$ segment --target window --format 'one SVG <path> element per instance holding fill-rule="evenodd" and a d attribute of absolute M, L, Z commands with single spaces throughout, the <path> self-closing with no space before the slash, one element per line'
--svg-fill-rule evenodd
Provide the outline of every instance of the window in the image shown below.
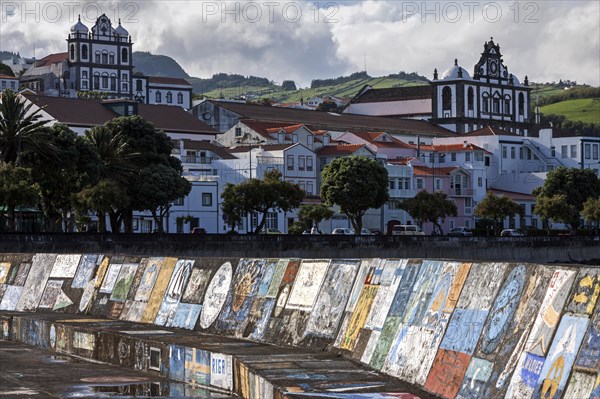
<path fill-rule="evenodd" d="M 556 157 L 556 148 L 553 146 L 551 146 L 551 157 Z"/>
<path fill-rule="evenodd" d="M 107 75 L 103 75 L 102 78 L 102 87 L 103 89 L 107 89 L 108 87 L 108 77 Z"/>
<path fill-rule="evenodd" d="M 435 190 L 441 190 L 441 179 L 437 178 L 435 180 Z"/>
<path fill-rule="evenodd" d="M 102 64 L 107 64 L 108 62 L 108 54 L 105 50 L 103 53 L 102 51 Z"/>
<path fill-rule="evenodd" d="M 598 160 L 599 158 L 599 146 L 598 144 L 594 144 L 592 147 L 593 157 L 594 160 Z"/>
<path fill-rule="evenodd" d="M 109 62 L 110 64 L 114 64 L 115 62 L 115 57 L 114 53 L 110 53 L 109 56 Z"/>
<path fill-rule="evenodd" d="M 585 144 L 584 147 L 584 155 L 585 159 L 591 159 L 591 144 Z"/>
<path fill-rule="evenodd" d="M 468 109 L 469 111 L 473 111 L 474 109 L 474 95 L 473 88 L 470 87 L 468 90 L 468 100 L 467 98 L 468 105 Z"/>
<path fill-rule="evenodd" d="M 300 171 L 304 171 L 306 168 L 306 160 L 304 156 L 299 156 L 298 161 L 298 168 Z"/>
<path fill-rule="evenodd" d="M 173 202 L 173 206 L 183 206 L 184 204 L 184 198 L 182 197 L 180 198 L 179 198 L 174 201 Z"/>
<path fill-rule="evenodd" d="M 314 185 L 312 181 L 307 181 L 306 190 L 307 194 L 312 195 L 314 195 Z"/>
<path fill-rule="evenodd" d="M 294 169 L 294 156 L 292 155 L 288 155 L 287 158 L 287 170 L 289 171 L 293 171 Z"/>
<path fill-rule="evenodd" d="M 456 153 L 454 152 L 452 153 L 451 154 L 451 161 L 454 162 L 456 161 Z"/>
<path fill-rule="evenodd" d="M 485 166 L 490 166 L 490 157 L 487 157 L 486 155 L 485 160 Z"/>
<path fill-rule="evenodd" d="M 494 97 L 492 100 L 492 112 L 495 113 L 499 114 L 500 112 L 500 98 L 498 97 Z"/>
<path fill-rule="evenodd" d="M 172 102 L 172 93 L 170 92 L 169 91 L 166 95 L 166 102 L 169 104 L 173 103 Z"/>
<path fill-rule="evenodd" d="M 73 43 L 70 47 L 70 57 L 73 61 L 75 58 L 75 46 Z"/>
<path fill-rule="evenodd" d="M 421 178 L 417 178 L 416 181 L 416 187 L 417 189 L 421 189 L 422 191 L 423 187 L 423 179 Z"/>
<path fill-rule="evenodd" d="M 524 159 L 524 149 L 523 147 L 519 147 L 519 159 Z"/>
<path fill-rule="evenodd" d="M 471 154 L 470 152 L 466 152 L 465 155 L 465 162 L 470 162 L 471 160 Z"/>
<path fill-rule="evenodd" d="M 523 93 L 520 93 L 518 99 L 518 111 L 519 115 L 524 115 L 525 104 L 524 103 L 524 97 Z"/>
<path fill-rule="evenodd" d="M 298 186 L 299 186 L 301 190 L 306 191 L 306 188 L 305 181 L 299 181 Z"/>
<path fill-rule="evenodd" d="M 438 159 L 438 163 L 445 163 L 445 155 L 447 154 L 439 154 Z"/>
<path fill-rule="evenodd" d="M 396 188 L 396 180 L 394 179 L 390 179 L 389 182 L 389 189 L 391 190 L 395 190 Z"/>
<path fill-rule="evenodd" d="M 82 71 L 82 79 L 87 79 L 88 77 L 88 71 L 84 71 L 86 70 Z"/>
<path fill-rule="evenodd" d="M 95 74 L 94 79 L 94 84 L 93 82 L 94 88 L 94 90 L 99 90 L 100 88 L 100 78 L 99 74 Z"/>
<path fill-rule="evenodd" d="M 320 169 L 318 170 L 322 171 L 323 171 L 323 170 L 327 164 L 326 158 L 321 158 L 320 161 Z"/>
<path fill-rule="evenodd" d="M 516 158 L 516 154 L 515 147 L 513 146 L 511 146 L 511 159 L 515 159 Z"/>
<path fill-rule="evenodd" d="M 202 193 L 202 206 L 208 207 L 212 206 L 213 200 L 213 198 L 212 193 Z"/>
<path fill-rule="evenodd" d="M 140 79 L 136 80 L 136 91 L 137 91 L 141 92 L 142 90 L 142 81 L 143 80 Z"/>
<path fill-rule="evenodd" d="M 511 105 L 510 96 L 505 96 L 504 101 L 504 114 L 511 114 Z"/>
<path fill-rule="evenodd" d="M 506 146 L 502 146 L 502 158 L 507 158 L 507 150 Z"/>
<path fill-rule="evenodd" d="M 140 220 L 141 232 L 144 233 L 148 233 L 152 232 L 152 221 L 150 220 L 142 220 L 144 219 Z"/>
<path fill-rule="evenodd" d="M 121 62 L 126 63 L 128 62 L 128 53 L 127 49 L 123 48 L 121 54 Z"/>
<path fill-rule="evenodd" d="M 474 153 L 475 161 L 478 162 L 483 162 L 483 153 L 478 151 Z"/>
<path fill-rule="evenodd" d="M 179 104 L 183 104 L 183 95 L 180 91 L 177 95 L 177 103 Z"/>
<path fill-rule="evenodd" d="M 162 96 L 160 91 L 157 91 L 155 95 L 155 102 L 160 103 L 162 100 Z"/>
<path fill-rule="evenodd" d="M 567 158 L 568 156 L 568 146 L 566 145 L 562 145 L 561 148 L 561 157 L 563 158 Z"/>
<path fill-rule="evenodd" d="M 477 181 L 478 183 L 478 187 L 483 187 L 483 179 L 482 177 L 478 177 Z"/>
<path fill-rule="evenodd" d="M 82 89 L 88 89 L 88 82 L 86 81 L 82 81 Z"/>
<path fill-rule="evenodd" d="M 82 52 L 82 59 L 86 59 L 87 61 L 88 55 L 88 46 L 84 44 L 83 46 L 82 44 L 81 54 Z"/>
<path fill-rule="evenodd" d="M 445 111 L 451 111 L 452 107 L 452 92 L 451 87 L 447 86 L 443 88 L 442 93 L 442 110 Z"/>
<path fill-rule="evenodd" d="M 128 92 L 128 83 L 122 83 L 122 91 L 124 92 Z"/>
<path fill-rule="evenodd" d="M 101 56 L 99 51 L 96 51 L 95 56 L 95 63 L 99 64 L 101 60 Z"/>
<path fill-rule="evenodd" d="M 125 73 L 122 74 L 122 79 L 123 81 L 127 81 L 128 79 L 128 75 Z"/>
<path fill-rule="evenodd" d="M 111 76 L 110 81 L 111 81 L 111 85 L 110 90 L 112 91 L 116 91 L 117 89 L 117 85 L 116 76 Z"/>
<path fill-rule="evenodd" d="M 7 83 L 4 79 L 2 82 L 2 89 L 6 89 L 6 83 Z"/>
<path fill-rule="evenodd" d="M 292 142 L 294 143 L 298 143 L 298 136 L 297 134 L 293 134 L 292 137 Z"/>
<path fill-rule="evenodd" d="M 235 137 L 241 137 L 242 135 L 242 131 L 241 127 L 236 127 L 235 130 Z"/>
<path fill-rule="evenodd" d="M 311 156 L 307 156 L 307 160 L 306 169 L 308 171 L 313 171 L 313 157 Z"/>
<path fill-rule="evenodd" d="M 571 145 L 570 148 L 571 156 L 569 157 L 573 158 L 577 158 L 577 145 Z"/>
<path fill-rule="evenodd" d="M 314 144 L 314 136 L 310 135 L 308 136 L 307 137 L 307 147 L 310 149 L 312 149 Z"/>
<path fill-rule="evenodd" d="M 266 218 L 265 228 L 269 229 L 277 229 L 278 227 L 278 213 L 276 212 L 268 212 Z"/>

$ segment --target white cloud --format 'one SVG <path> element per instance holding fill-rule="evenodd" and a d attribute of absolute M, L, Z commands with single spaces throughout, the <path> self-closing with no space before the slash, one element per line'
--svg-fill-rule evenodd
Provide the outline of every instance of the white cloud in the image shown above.
<path fill-rule="evenodd" d="M 61 2 L 42 1 L 32 2 L 3 0 L 0 4 L 0 48 L 30 56 L 35 46 L 38 59 L 49 53 L 66 51 L 65 35 L 80 13 L 89 27 L 100 10 L 106 13 L 116 26 L 119 16 L 135 42 L 134 49 L 172 56 L 193 76 L 207 77 L 219 71 L 267 77 L 278 82 L 289 78 L 308 86 L 310 79 L 332 77 L 362 70 L 366 52 L 368 72 L 373 76 L 412 70 L 431 78 L 434 67 L 441 72 L 458 58 L 461 65 L 470 72 L 477 61 L 483 44 L 491 36 L 501 44 L 506 66 L 522 80 L 527 74 L 531 81 L 542 82 L 566 78 L 600 86 L 600 3 L 596 1 L 508 2 L 437 2 L 377 0 L 328 2 L 320 2 L 318 10 L 311 2 L 299 0 L 266 3 L 242 1 L 150 1 L 128 2 L 100 1 Z M 60 19 L 51 5 L 59 4 Z"/>

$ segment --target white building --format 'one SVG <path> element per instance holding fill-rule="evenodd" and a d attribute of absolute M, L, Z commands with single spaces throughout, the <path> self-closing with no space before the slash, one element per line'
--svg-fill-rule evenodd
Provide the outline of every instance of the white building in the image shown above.
<path fill-rule="evenodd" d="M 19 83 L 18 78 L 3 74 L 0 74 L 0 91 L 4 90 L 9 89 L 13 91 L 17 91 L 19 87 Z"/>

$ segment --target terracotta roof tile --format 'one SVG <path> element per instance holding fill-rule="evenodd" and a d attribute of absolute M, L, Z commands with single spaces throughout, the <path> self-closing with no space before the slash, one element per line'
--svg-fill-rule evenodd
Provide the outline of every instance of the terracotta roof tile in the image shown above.
<path fill-rule="evenodd" d="M 339 145 L 331 145 L 320 148 L 317 152 L 318 156 L 337 155 L 349 155 L 354 153 L 366 145 L 360 144 L 341 144 Z"/>
<path fill-rule="evenodd" d="M 216 135 L 218 132 L 183 109 L 183 108 L 176 106 L 145 104 L 138 104 L 138 113 L 145 119 L 153 123 L 157 128 L 171 132 L 177 132 L 201 134 L 209 134 Z"/>
<path fill-rule="evenodd" d="M 387 148 L 398 148 L 413 149 L 417 147 L 406 143 L 392 136 L 386 135 L 392 141 L 377 141 L 381 136 L 385 134 L 385 132 L 350 132 L 360 138 L 378 147 Z"/>
<path fill-rule="evenodd" d="M 50 64 L 69 60 L 68 59 L 68 52 L 64 52 L 60 53 L 57 53 L 48 55 L 40 60 L 36 61 L 35 66 L 37 67 L 41 67 L 45 66 L 50 65 Z"/>
<path fill-rule="evenodd" d="M 427 176 L 433 176 L 434 172 L 436 176 L 448 175 L 455 170 L 459 167 L 438 167 L 434 168 L 426 166 L 417 165 L 413 165 L 414 175 Z"/>
<path fill-rule="evenodd" d="M 497 128 L 490 126 L 486 126 L 486 127 L 467 133 L 461 135 L 461 137 L 478 136 L 499 136 L 503 135 L 508 136 L 520 136 L 514 133 Z"/>
<path fill-rule="evenodd" d="M 187 150 L 207 150 L 212 152 L 216 154 L 223 159 L 235 159 L 236 157 L 231 154 L 226 148 L 215 145 L 207 141 L 191 140 L 187 139 L 183 139 L 184 145 L 183 143 L 183 148 Z"/>
<path fill-rule="evenodd" d="M 303 124 L 312 130 L 357 131 L 385 131 L 391 134 L 402 133 L 420 134 L 426 136 L 451 137 L 457 134 L 427 121 L 411 119 L 404 119 L 348 114 L 335 114 L 308 110 L 288 108 L 271 107 L 249 104 L 208 100 L 217 107 L 221 107 L 241 116 L 245 119 L 250 119 L 266 123 L 281 124 L 269 127 L 280 127 L 293 124 Z"/>
<path fill-rule="evenodd" d="M 0 79 L 18 79 L 18 78 L 4 74 L 0 74 Z"/>

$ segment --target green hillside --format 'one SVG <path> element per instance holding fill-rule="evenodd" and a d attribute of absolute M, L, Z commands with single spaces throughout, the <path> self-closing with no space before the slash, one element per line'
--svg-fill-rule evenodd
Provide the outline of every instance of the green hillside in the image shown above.
<path fill-rule="evenodd" d="M 583 98 L 579 99 L 569 100 L 547 105 L 540 108 L 540 112 L 545 115 L 558 115 L 563 116 L 568 120 L 584 122 L 585 123 L 592 123 L 596 125 L 600 125 L 600 98 Z"/>

